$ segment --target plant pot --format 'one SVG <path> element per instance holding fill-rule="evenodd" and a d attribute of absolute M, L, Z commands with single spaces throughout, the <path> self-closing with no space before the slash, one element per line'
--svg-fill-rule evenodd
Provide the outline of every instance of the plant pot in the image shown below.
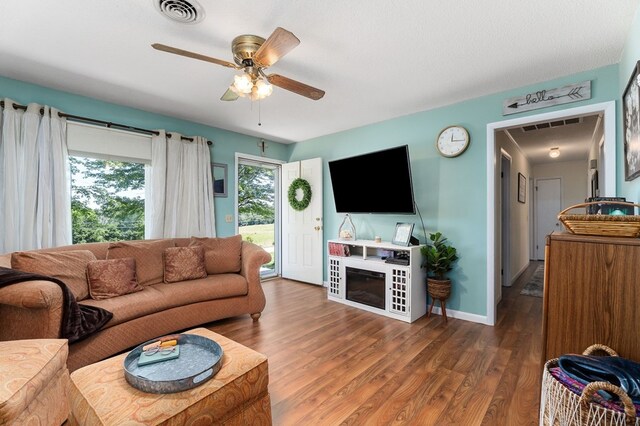
<path fill-rule="evenodd" d="M 430 296 L 432 300 L 431 305 L 428 312 L 428 317 L 430 317 L 436 300 L 440 300 L 441 313 L 445 322 L 448 322 L 446 311 L 446 300 L 450 296 L 451 288 L 451 282 L 449 279 L 441 280 L 433 278 L 427 278 L 427 289 Z"/>
<path fill-rule="evenodd" d="M 432 299 L 445 300 L 450 296 L 451 290 L 451 280 L 447 279 L 441 280 L 433 278 L 427 278 L 427 288 L 428 292 Z"/>

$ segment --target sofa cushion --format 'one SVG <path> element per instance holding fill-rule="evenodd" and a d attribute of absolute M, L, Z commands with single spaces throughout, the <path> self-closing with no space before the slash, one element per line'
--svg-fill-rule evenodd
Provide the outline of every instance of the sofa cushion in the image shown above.
<path fill-rule="evenodd" d="M 71 250 L 73 251 L 50 252 L 39 252 L 35 251 L 13 252 L 11 258 L 11 264 L 13 269 L 50 276 L 62 280 L 72 292 L 78 301 L 86 299 L 89 295 L 88 284 L 86 276 L 86 270 L 88 262 L 96 260 L 95 256 L 91 251 L 85 250 Z"/>
<path fill-rule="evenodd" d="M 136 277 L 135 258 L 118 258 L 120 259 L 97 260 L 89 262 L 87 266 L 87 277 L 89 285 L 89 291 L 91 298 L 97 300 L 109 298 L 144 290 L 139 284 Z"/>
<path fill-rule="evenodd" d="M 108 310 L 113 313 L 113 319 L 107 324 L 107 328 L 113 326 L 154 313 L 176 307 L 205 301 L 246 295 L 248 291 L 247 280 L 239 274 L 219 274 L 200 279 L 171 283 L 163 283 L 147 286 L 142 291 L 109 299 L 97 300 L 88 299 L 79 303 L 85 305 L 96 306 Z"/>
<path fill-rule="evenodd" d="M 242 235 L 235 235 L 235 236 L 223 238 L 212 238 L 192 237 L 190 246 L 195 246 L 202 245 L 205 249 L 205 266 L 208 274 L 229 273 L 239 272 L 241 268 Z"/>
<path fill-rule="evenodd" d="M 164 282 L 167 283 L 204 278 L 208 275 L 205 268 L 204 257 L 204 247 L 200 246 L 194 246 L 192 247 L 172 247 L 164 250 Z"/>
<path fill-rule="evenodd" d="M 131 257 L 135 259 L 136 267 L 136 274 L 139 284 L 144 286 L 162 282 L 164 270 L 163 265 L 163 253 L 165 249 L 174 246 L 173 240 L 169 239 L 161 240 L 137 241 L 111 243 L 107 251 L 107 259 L 122 258 Z"/>

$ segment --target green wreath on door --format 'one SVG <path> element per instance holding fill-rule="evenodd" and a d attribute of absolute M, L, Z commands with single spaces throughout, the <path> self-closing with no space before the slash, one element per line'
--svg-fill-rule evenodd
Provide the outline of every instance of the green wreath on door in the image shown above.
<path fill-rule="evenodd" d="M 289 187 L 288 192 L 288 200 L 290 205 L 293 209 L 297 211 L 301 211 L 305 209 L 309 206 L 311 200 L 312 194 L 311 186 L 307 180 L 301 178 L 297 178 L 292 181 Z M 301 188 L 303 196 L 302 199 L 298 200 L 297 195 L 297 190 Z"/>

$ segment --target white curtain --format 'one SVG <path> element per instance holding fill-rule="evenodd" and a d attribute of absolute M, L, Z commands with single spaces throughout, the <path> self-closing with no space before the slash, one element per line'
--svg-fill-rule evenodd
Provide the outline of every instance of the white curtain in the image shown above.
<path fill-rule="evenodd" d="M 213 188 L 210 151 L 205 138 L 197 136 L 192 141 L 182 140 L 181 134 L 173 133 L 168 138 L 163 130 L 158 136 L 152 137 L 151 164 L 147 169 L 146 180 L 146 200 L 147 215 L 146 238 L 161 238 L 203 236 L 216 237 Z"/>
<path fill-rule="evenodd" d="M 52 108 L 35 104 L 29 104 L 26 111 L 15 109 L 13 100 L 4 99 L 4 108 L 0 110 L 1 114 L 0 149 L 0 229 L 0 253 L 58 246 L 71 244 L 71 222 L 69 169 L 66 139 L 66 120 L 59 117 L 58 111 Z"/>

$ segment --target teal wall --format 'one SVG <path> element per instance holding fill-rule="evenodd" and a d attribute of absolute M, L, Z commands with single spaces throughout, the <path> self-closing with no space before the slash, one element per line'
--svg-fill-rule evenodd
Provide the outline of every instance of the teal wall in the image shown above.
<path fill-rule="evenodd" d="M 624 139 L 621 97 L 637 63 L 640 58 L 640 7 L 635 15 L 631 30 L 628 35 L 627 39 L 619 65 L 619 80 L 617 97 L 617 166 L 618 174 L 617 187 L 618 194 L 636 203 L 640 202 L 640 177 L 630 182 L 625 182 L 624 147 Z"/>
<path fill-rule="evenodd" d="M 336 238 L 343 215 L 336 214 L 327 161 L 405 144 L 409 146 L 416 203 L 424 220 L 427 232 L 442 231 L 459 251 L 460 259 L 455 269 L 450 275 L 454 283 L 452 294 L 447 304 L 449 308 L 482 316 L 486 315 L 486 298 L 487 192 L 486 171 L 487 157 L 486 128 L 488 123 L 545 112 L 612 100 L 618 98 L 618 65 L 613 65 L 533 85 L 483 97 L 298 143 L 292 151 L 291 161 L 322 156 L 324 168 L 324 227 L 326 240 Z M 502 102 L 506 98 L 545 88 L 552 88 L 586 80 L 592 80 L 592 99 L 505 117 L 502 113 Z M 353 217 L 358 239 L 371 239 L 378 234 L 386 241 L 390 241 L 397 222 L 415 222 L 414 236 L 425 242 L 419 215 L 370 215 L 360 214 Z M 435 139 L 440 130 L 451 124 L 461 124 L 470 132 L 471 142 L 467 151 L 458 158 L 444 158 L 436 152 Z M 393 176 L 385 175 L 385 170 L 354 170 L 353 178 L 361 181 L 363 185 L 378 185 L 383 191 L 384 183 L 393 186 Z"/>
<path fill-rule="evenodd" d="M 235 152 L 260 156 L 260 151 L 257 145 L 259 138 L 249 136 L 167 116 L 152 113 L 65 92 L 6 78 L 0 76 L 0 98 L 9 98 L 20 104 L 35 103 L 52 106 L 66 113 L 148 129 L 163 129 L 185 135 L 199 135 L 215 142 L 211 149 L 213 162 L 226 163 L 228 167 L 228 197 L 215 197 L 216 226 L 217 236 L 229 236 L 235 234 L 234 224 L 223 221 L 226 215 L 235 215 L 235 185 Z M 286 160 L 290 154 L 291 146 L 269 141 L 269 147 L 265 156 L 280 160 Z"/>

